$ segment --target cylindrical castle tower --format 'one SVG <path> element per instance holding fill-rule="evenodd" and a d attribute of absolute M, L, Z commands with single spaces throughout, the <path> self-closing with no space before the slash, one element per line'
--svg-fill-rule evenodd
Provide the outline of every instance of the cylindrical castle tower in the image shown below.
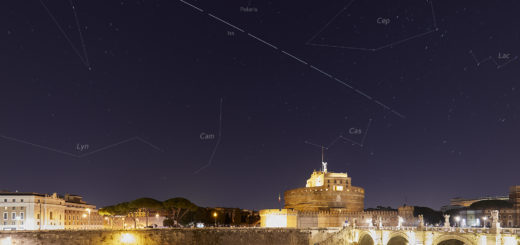
<path fill-rule="evenodd" d="M 326 167 L 327 163 L 323 162 L 323 169 L 320 171 L 314 171 L 311 176 L 307 181 L 306 187 L 289 190 L 285 191 L 284 196 L 285 204 L 285 208 L 303 211 L 338 210 L 350 212 L 363 211 L 364 207 L 364 189 L 360 187 L 351 186 L 351 178 L 345 173 L 340 173 L 328 172 Z"/>

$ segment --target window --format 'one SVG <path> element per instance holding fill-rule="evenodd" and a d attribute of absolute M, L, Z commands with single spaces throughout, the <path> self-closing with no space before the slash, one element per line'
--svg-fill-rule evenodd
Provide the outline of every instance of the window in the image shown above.
<path fill-rule="evenodd" d="M 7 202 L 7 199 L 4 199 L 4 202 Z"/>
<path fill-rule="evenodd" d="M 17 207 L 12 207 L 12 210 L 15 210 L 16 208 Z"/>
<path fill-rule="evenodd" d="M 12 202 L 15 202 L 17 200 L 13 199 L 12 198 Z"/>
<path fill-rule="evenodd" d="M 12 212 L 12 217 L 11 218 L 12 220 L 16 219 L 16 212 Z"/>
<path fill-rule="evenodd" d="M 53 217 L 53 212 L 50 212 L 50 218 L 52 221 Z"/>
<path fill-rule="evenodd" d="M 23 221 L 24 217 L 24 213 L 22 212 L 20 212 L 20 219 L 22 219 Z"/>
<path fill-rule="evenodd" d="M 37 214 L 37 219 L 40 219 L 40 214 Z"/>
<path fill-rule="evenodd" d="M 6 220 L 8 219 L 8 214 L 9 213 L 5 212 L 3 214 L 3 219 Z"/>

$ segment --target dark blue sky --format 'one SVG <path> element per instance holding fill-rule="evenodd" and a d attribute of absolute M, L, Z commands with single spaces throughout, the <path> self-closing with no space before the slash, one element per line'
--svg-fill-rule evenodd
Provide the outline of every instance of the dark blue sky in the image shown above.
<path fill-rule="evenodd" d="M 350 140 L 339 139 L 325 152 L 330 171 L 348 172 L 354 184 L 366 189 L 366 208 L 380 205 L 396 207 L 404 203 L 438 208 L 456 196 L 504 195 L 510 185 L 518 184 L 519 163 L 520 61 L 514 58 L 520 54 L 520 2 L 511 0 L 497 2 L 440 0 L 432 2 L 407 0 L 396 2 L 367 0 L 343 1 L 195 1 L 141 0 L 137 1 L 27 0 L 1 2 L 3 36 L 0 40 L 0 160 L 1 168 L 0 189 L 23 191 L 73 193 L 85 196 L 86 200 L 100 206 L 147 196 L 159 199 L 183 196 L 202 206 L 224 206 L 257 209 L 278 207 L 278 194 L 290 188 L 303 187 L 312 170 L 321 168 L 320 149 L 304 142 L 327 145 L 342 135 Z M 351 128 L 362 130 L 362 134 L 349 134 Z M 203 133 L 215 136 L 204 140 L 199 136 Z M 349 141 L 360 142 L 364 139 L 362 147 Z M 220 114 L 223 120 L 219 138 Z"/>

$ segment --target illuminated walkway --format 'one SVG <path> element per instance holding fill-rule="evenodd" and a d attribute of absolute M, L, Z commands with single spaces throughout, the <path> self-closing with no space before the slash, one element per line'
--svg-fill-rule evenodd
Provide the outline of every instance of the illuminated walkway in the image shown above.
<path fill-rule="evenodd" d="M 449 222 L 449 216 L 446 216 L 448 221 L 444 227 L 426 227 L 422 224 L 422 217 L 419 218 L 421 221 L 417 227 L 405 227 L 399 226 L 390 227 L 374 226 L 356 227 L 355 225 L 346 227 L 338 232 L 332 235 L 326 240 L 318 244 L 320 245 L 337 245 L 335 244 L 356 245 L 460 245 L 464 244 L 469 245 L 520 245 L 520 228 L 501 228 L 497 218 L 492 221 L 491 228 L 470 228 L 450 227 Z M 499 216 L 497 211 L 496 216 Z"/>

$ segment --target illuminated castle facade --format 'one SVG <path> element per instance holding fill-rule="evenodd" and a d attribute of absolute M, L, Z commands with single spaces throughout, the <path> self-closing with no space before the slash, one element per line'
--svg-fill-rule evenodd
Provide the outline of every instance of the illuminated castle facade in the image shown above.
<path fill-rule="evenodd" d="M 364 211 L 364 200 L 365 192 L 363 188 L 352 186 L 351 179 L 346 173 L 336 173 L 327 171 L 327 163 L 323 162 L 321 171 L 314 171 L 306 183 L 306 187 L 288 190 L 284 192 L 285 209 L 270 209 L 260 210 L 261 224 L 262 227 L 296 227 L 300 228 L 321 227 L 341 227 L 347 223 L 361 225 L 382 225 L 386 226 L 391 225 L 402 225 L 416 222 L 413 216 L 414 208 L 409 206 L 400 207 L 398 210 L 376 210 Z"/>
<path fill-rule="evenodd" d="M 306 182 L 306 187 L 288 190 L 284 194 L 285 204 L 285 208 L 303 211 L 337 211 L 356 212 L 363 211 L 364 207 L 364 189 L 360 187 L 351 186 L 351 178 L 345 173 L 336 173 L 327 171 L 327 163 L 323 161 L 323 167 L 321 171 L 314 171 Z"/>

